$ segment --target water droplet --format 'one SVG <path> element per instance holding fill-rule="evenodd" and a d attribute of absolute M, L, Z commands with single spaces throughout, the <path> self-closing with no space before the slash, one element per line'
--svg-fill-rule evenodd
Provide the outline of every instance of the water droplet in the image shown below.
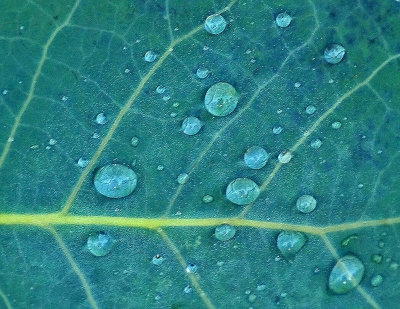
<path fill-rule="evenodd" d="M 320 139 L 316 139 L 312 141 L 310 145 L 312 148 L 317 149 L 321 147 L 322 143 L 322 141 Z"/>
<path fill-rule="evenodd" d="M 399 264 L 396 262 L 392 262 L 389 267 L 391 270 L 397 270 L 399 268 Z"/>
<path fill-rule="evenodd" d="M 256 291 L 261 291 L 265 290 L 267 286 L 264 284 L 259 284 L 261 285 L 257 285 L 256 289 L 258 290 Z"/>
<path fill-rule="evenodd" d="M 257 296 L 254 294 L 250 294 L 248 298 L 249 302 L 252 303 L 256 301 Z"/>
<path fill-rule="evenodd" d="M 383 281 L 383 279 L 382 275 L 378 275 L 380 274 L 376 275 L 372 277 L 370 282 L 373 287 L 377 287 L 381 285 Z"/>
<path fill-rule="evenodd" d="M 244 161 L 247 166 L 252 169 L 260 169 L 265 166 L 269 158 L 269 155 L 265 149 L 259 146 L 254 146 L 252 147 L 251 147 L 245 152 L 244 157 Z"/>
<path fill-rule="evenodd" d="M 175 118 L 177 115 L 177 113 L 175 112 L 171 112 L 170 115 L 171 118 Z"/>
<path fill-rule="evenodd" d="M 192 287 L 190 287 L 189 285 L 185 287 L 183 291 L 185 291 L 183 292 L 187 294 L 192 292 Z"/>
<path fill-rule="evenodd" d="M 336 64 L 340 62 L 343 58 L 346 52 L 344 47 L 338 44 L 331 44 L 325 49 L 324 53 L 324 57 L 325 61 L 331 64 Z"/>
<path fill-rule="evenodd" d="M 281 133 L 283 129 L 281 126 L 274 126 L 272 130 L 273 134 L 276 134 L 277 135 Z"/>
<path fill-rule="evenodd" d="M 103 167 L 98 170 L 94 178 L 94 184 L 97 191 L 101 194 L 107 197 L 112 198 L 121 198 L 127 196 L 133 192 L 136 186 L 137 182 L 137 176 L 133 170 L 123 165 L 117 164 L 111 164 Z"/>
<path fill-rule="evenodd" d="M 108 122 L 106 115 L 103 113 L 99 113 L 96 117 L 95 121 L 96 121 L 97 124 L 103 125 Z"/>
<path fill-rule="evenodd" d="M 379 248 L 383 248 L 385 246 L 385 242 L 383 240 L 379 240 L 378 245 Z"/>
<path fill-rule="evenodd" d="M 231 239 L 235 236 L 236 232 L 236 228 L 235 227 L 228 224 L 223 224 L 216 227 L 214 232 L 215 238 L 221 241 L 226 241 Z"/>
<path fill-rule="evenodd" d="M 283 151 L 279 154 L 278 159 L 278 161 L 283 164 L 289 163 L 292 158 L 292 156 L 291 152 L 287 151 Z"/>
<path fill-rule="evenodd" d="M 203 202 L 206 203 L 210 203 L 214 200 L 213 196 L 212 196 L 208 194 L 206 195 L 204 195 L 202 199 Z"/>
<path fill-rule="evenodd" d="M 188 177 L 189 177 L 187 173 L 183 173 L 179 174 L 177 178 L 177 182 L 182 185 L 186 183 L 188 181 Z"/>
<path fill-rule="evenodd" d="M 158 265 L 157 266 L 162 264 L 165 259 L 165 258 L 160 255 L 161 254 L 157 254 L 152 258 L 152 262 L 154 265 Z"/>
<path fill-rule="evenodd" d="M 162 165 L 158 165 L 157 168 L 158 171 L 160 171 L 164 170 L 164 166 Z"/>
<path fill-rule="evenodd" d="M 157 85 L 156 92 L 159 94 L 163 94 L 166 90 L 166 88 L 160 85 L 158 87 Z"/>
<path fill-rule="evenodd" d="M 139 143 L 139 140 L 137 136 L 135 136 L 131 138 L 131 144 L 133 147 L 137 147 Z"/>
<path fill-rule="evenodd" d="M 277 238 L 277 246 L 279 250 L 285 258 L 289 260 L 293 259 L 296 253 L 305 245 L 306 239 L 306 238 L 302 233 L 293 231 L 284 231 L 280 232 Z"/>
<path fill-rule="evenodd" d="M 222 16 L 218 14 L 214 14 L 207 17 L 204 24 L 204 27 L 207 32 L 214 35 L 219 34 L 225 30 L 227 23 L 223 16 Z"/>
<path fill-rule="evenodd" d="M 196 272 L 198 268 L 197 265 L 196 265 L 192 263 L 188 263 L 185 269 L 186 272 L 189 273 L 194 273 Z"/>
<path fill-rule="evenodd" d="M 371 257 L 371 261 L 373 261 L 375 263 L 379 264 L 381 263 L 383 258 L 382 255 L 378 254 L 373 254 Z"/>
<path fill-rule="evenodd" d="M 295 88 L 299 88 L 301 85 L 301 83 L 299 82 L 297 82 L 294 84 Z"/>
<path fill-rule="evenodd" d="M 200 130 L 202 126 L 202 124 L 200 120 L 198 118 L 190 116 L 190 117 L 185 118 L 182 124 L 181 128 L 184 134 L 190 135 L 194 135 L 198 133 Z"/>
<path fill-rule="evenodd" d="M 166 102 L 170 100 L 171 97 L 168 95 L 166 95 L 162 97 L 162 100 Z"/>
<path fill-rule="evenodd" d="M 364 274 L 365 268 L 362 262 L 357 258 L 351 255 L 347 255 L 339 259 L 335 266 L 331 270 L 328 283 L 329 289 L 338 294 L 343 294 L 348 292 L 355 288 L 360 282 Z"/>
<path fill-rule="evenodd" d="M 54 139 L 50 139 L 48 143 L 50 146 L 53 146 L 58 142 Z"/>
<path fill-rule="evenodd" d="M 308 105 L 310 106 L 307 106 L 305 112 L 306 110 L 306 113 L 310 115 L 314 113 L 316 111 L 316 107 L 312 105 Z"/>
<path fill-rule="evenodd" d="M 87 243 L 87 247 L 88 249 L 93 255 L 98 256 L 104 256 L 110 252 L 112 248 L 113 244 L 113 240 L 110 235 L 102 231 L 99 231 L 101 232 L 91 234 L 88 238 Z"/>
<path fill-rule="evenodd" d="M 238 94 L 233 86 L 227 83 L 223 82 L 219 82 L 210 87 L 207 91 L 204 100 L 205 106 L 208 112 L 215 116 L 225 116 L 233 112 L 237 105 L 239 98 Z"/>
<path fill-rule="evenodd" d="M 337 121 L 336 121 L 332 123 L 331 126 L 333 129 L 338 129 L 342 126 L 341 122 Z"/>
<path fill-rule="evenodd" d="M 79 167 L 84 168 L 89 164 L 89 160 L 86 159 L 82 157 L 78 159 L 77 164 Z"/>
<path fill-rule="evenodd" d="M 290 15 L 288 13 L 284 12 L 283 12 L 279 14 L 278 14 L 275 19 L 276 25 L 282 28 L 288 27 L 290 24 L 292 19 Z"/>
<path fill-rule="evenodd" d="M 149 50 L 151 51 L 147 51 L 144 56 L 144 60 L 149 63 L 154 62 L 157 57 L 157 54 L 153 51 Z"/>
<path fill-rule="evenodd" d="M 202 79 L 206 78 L 209 74 L 210 72 L 207 68 L 201 67 L 199 67 L 196 72 L 197 77 L 201 79 Z"/>
<path fill-rule="evenodd" d="M 255 182 L 250 179 L 246 178 L 238 178 L 229 183 L 226 190 L 226 196 L 229 201 L 235 204 L 240 205 L 245 205 L 249 204 L 253 202 L 258 198 L 260 191 L 258 186 Z"/>
<path fill-rule="evenodd" d="M 298 198 L 296 203 L 296 207 L 300 212 L 305 213 L 309 213 L 313 211 L 316 207 L 317 202 L 315 198 L 313 196 L 309 195 L 303 195 Z"/>
<path fill-rule="evenodd" d="M 93 139 L 97 139 L 101 136 L 97 133 L 93 133 L 92 137 Z"/>

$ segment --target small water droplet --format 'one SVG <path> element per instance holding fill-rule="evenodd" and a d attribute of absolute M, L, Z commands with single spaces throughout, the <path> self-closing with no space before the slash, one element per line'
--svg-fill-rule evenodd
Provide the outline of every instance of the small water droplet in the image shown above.
<path fill-rule="evenodd" d="M 395 271 L 396 270 L 399 268 L 399 264 L 396 262 L 391 262 L 390 266 L 389 267 L 390 269 Z"/>
<path fill-rule="evenodd" d="M 306 238 L 302 233 L 293 231 L 282 231 L 278 235 L 276 243 L 279 250 L 286 259 L 291 260 L 292 260 L 297 252 L 305 245 L 306 239 Z"/>
<path fill-rule="evenodd" d="M 93 133 L 92 137 L 93 139 L 97 139 L 101 136 L 97 133 Z"/>
<path fill-rule="evenodd" d="M 208 194 L 207 194 L 203 196 L 202 201 L 205 203 L 210 203 L 214 200 L 213 196 L 212 196 Z"/>
<path fill-rule="evenodd" d="M 382 255 L 378 254 L 373 254 L 371 257 L 371 261 L 372 261 L 377 264 L 380 264 L 381 263 L 383 258 Z"/>
<path fill-rule="evenodd" d="M 305 111 L 306 111 L 307 114 L 311 115 L 316 111 L 316 107 L 312 105 L 308 105 L 310 106 L 307 106 Z"/>
<path fill-rule="evenodd" d="M 292 158 L 292 156 L 291 152 L 287 151 L 282 151 L 278 156 L 278 161 L 283 164 L 285 164 L 289 163 Z"/>
<path fill-rule="evenodd" d="M 95 175 L 94 180 L 94 184 L 97 191 L 101 194 L 107 197 L 112 198 L 121 198 L 127 196 L 133 192 L 136 186 L 137 182 L 137 176 L 133 170 L 123 165 L 117 164 L 111 164 L 103 167 L 98 170 Z"/>
<path fill-rule="evenodd" d="M 225 30 L 227 23 L 224 17 L 218 14 L 215 14 L 208 16 L 205 21 L 204 26 L 205 30 L 209 33 L 215 35 L 222 33 Z"/>
<path fill-rule="evenodd" d="M 163 94 L 166 90 L 166 88 L 160 85 L 158 87 L 157 85 L 156 92 L 156 93 L 161 94 Z"/>
<path fill-rule="evenodd" d="M 9 91 L 6 89 L 5 88 L 2 92 L 3 95 L 7 95 Z"/>
<path fill-rule="evenodd" d="M 155 61 L 157 57 L 157 54 L 153 51 L 150 50 L 145 53 L 144 58 L 145 61 L 150 63 Z"/>
<path fill-rule="evenodd" d="M 313 140 L 310 144 L 311 147 L 315 149 L 317 149 L 321 147 L 322 143 L 323 142 L 319 139 L 314 139 L 316 140 Z"/>
<path fill-rule="evenodd" d="M 48 143 L 51 147 L 52 146 L 56 145 L 57 141 L 58 140 L 52 139 L 50 139 Z"/>
<path fill-rule="evenodd" d="M 87 243 L 87 247 L 88 249 L 93 255 L 98 256 L 104 256 L 110 252 L 112 248 L 113 244 L 113 240 L 110 235 L 102 231 L 99 231 L 101 232 L 91 234 L 88 238 Z"/>
<path fill-rule="evenodd" d="M 131 144 L 133 147 L 137 147 L 139 143 L 139 140 L 137 136 L 133 136 L 131 139 Z"/>
<path fill-rule="evenodd" d="M 381 285 L 383 281 L 383 279 L 382 275 L 378 274 L 372 277 L 370 282 L 373 287 L 377 287 Z"/>
<path fill-rule="evenodd" d="M 175 118 L 178 114 L 175 112 L 171 112 L 170 115 L 171 118 Z"/>
<path fill-rule="evenodd" d="M 296 82 L 294 85 L 296 89 L 297 88 L 301 87 L 301 83 L 300 82 Z"/>
<path fill-rule="evenodd" d="M 235 204 L 240 205 L 245 205 L 249 204 L 253 202 L 258 198 L 260 191 L 258 186 L 255 182 L 250 179 L 246 178 L 238 178 L 229 183 L 226 190 L 226 196 L 229 201 Z"/>
<path fill-rule="evenodd" d="M 336 121 L 332 123 L 331 126 L 333 129 L 338 129 L 342 126 L 341 122 L 337 121 Z"/>
<path fill-rule="evenodd" d="M 379 240 L 378 245 L 379 248 L 383 248 L 385 246 L 385 242 L 383 240 Z"/>
<path fill-rule="evenodd" d="M 188 263 L 185 269 L 186 272 L 189 273 L 193 273 L 197 272 L 197 268 L 198 269 L 197 265 L 196 265 L 192 263 Z"/>
<path fill-rule="evenodd" d="M 192 291 L 192 287 L 190 287 L 189 285 L 185 287 L 183 291 L 184 291 L 185 294 L 191 293 Z"/>
<path fill-rule="evenodd" d="M 283 130 L 284 129 L 280 126 L 274 126 L 272 130 L 273 134 L 277 134 L 276 135 L 280 134 Z"/>
<path fill-rule="evenodd" d="M 188 177 L 189 177 L 187 173 L 183 173 L 179 174 L 177 178 L 177 182 L 182 185 L 186 183 L 188 181 Z"/>
<path fill-rule="evenodd" d="M 336 64 L 340 62 L 343 58 L 346 52 L 344 47 L 338 44 L 331 44 L 325 49 L 324 53 L 324 57 L 325 61 L 331 64 Z"/>
<path fill-rule="evenodd" d="M 259 146 L 254 146 L 252 147 L 251 147 L 245 152 L 244 157 L 244 161 L 247 166 L 252 169 L 260 169 L 265 166 L 269 158 L 269 155 L 265 149 Z"/>
<path fill-rule="evenodd" d="M 329 289 L 338 294 L 343 294 L 348 292 L 357 287 L 361 280 L 364 274 L 365 268 L 362 262 L 354 256 L 348 255 L 339 259 L 335 265 L 330 272 L 329 279 L 328 283 Z"/>
<path fill-rule="evenodd" d="M 216 227 L 215 230 L 214 234 L 215 238 L 221 241 L 226 241 L 231 239 L 235 236 L 236 232 L 236 228 L 235 227 L 228 224 L 223 224 Z"/>
<path fill-rule="evenodd" d="M 201 79 L 202 79 L 206 78 L 209 74 L 210 72 L 207 68 L 203 67 L 199 67 L 196 72 L 196 76 Z"/>
<path fill-rule="evenodd" d="M 292 19 L 290 15 L 288 13 L 284 12 L 277 14 L 275 21 L 276 25 L 282 28 L 288 27 L 290 24 Z"/>
<path fill-rule="evenodd" d="M 158 165 L 157 168 L 158 171 L 160 171 L 164 170 L 164 166 L 162 165 Z"/>
<path fill-rule="evenodd" d="M 154 265 L 158 265 L 157 266 L 162 264 L 165 259 L 165 258 L 160 255 L 161 254 L 157 254 L 152 258 L 152 262 Z"/>
<path fill-rule="evenodd" d="M 258 290 L 256 291 L 261 291 L 265 290 L 267 286 L 264 284 L 259 284 L 261 285 L 257 285 L 256 289 Z"/>
<path fill-rule="evenodd" d="M 197 134 L 200 130 L 202 126 L 202 125 L 201 121 L 198 118 L 191 116 L 186 118 L 185 118 L 182 124 L 181 128 L 184 134 L 189 135 L 193 135 Z"/>
<path fill-rule="evenodd" d="M 99 113 L 96 117 L 95 122 L 98 124 L 103 125 L 108 122 L 106 115 L 103 113 Z"/>
<path fill-rule="evenodd" d="M 313 211 L 316 207 L 317 203 L 316 199 L 313 196 L 309 195 L 303 195 L 298 198 L 296 203 L 296 207 L 300 212 L 305 213 L 309 213 Z"/>
<path fill-rule="evenodd" d="M 86 159 L 82 157 L 78 159 L 77 164 L 79 167 L 84 168 L 89 164 L 89 160 Z"/>
<path fill-rule="evenodd" d="M 204 100 L 205 106 L 208 112 L 215 116 L 226 116 L 233 112 L 237 105 L 239 98 L 238 94 L 233 86 L 227 83 L 223 82 L 219 82 L 210 87 L 207 91 Z"/>
<path fill-rule="evenodd" d="M 162 97 L 162 100 L 166 102 L 170 100 L 171 97 L 168 95 L 166 95 Z"/>
<path fill-rule="evenodd" d="M 255 302 L 257 297 L 255 294 L 250 294 L 248 297 L 248 301 L 251 303 Z"/>

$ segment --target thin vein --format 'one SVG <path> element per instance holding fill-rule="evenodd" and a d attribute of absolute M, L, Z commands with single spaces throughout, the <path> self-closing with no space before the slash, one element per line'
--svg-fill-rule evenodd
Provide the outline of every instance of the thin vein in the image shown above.
<path fill-rule="evenodd" d="M 0 287 L 0 296 L 4 303 L 7 309 L 12 309 L 12 306 L 7 296 Z"/>
<path fill-rule="evenodd" d="M 48 51 L 55 38 L 60 31 L 67 26 L 68 26 L 72 17 L 80 3 L 81 0 L 77 0 L 71 10 L 64 22 L 54 29 L 49 38 L 43 48 L 41 57 L 39 61 L 38 65 L 32 78 L 28 94 L 19 111 L 15 119 L 9 135 L 8 140 L 5 145 L 0 156 L 0 168 L 2 167 L 8 154 L 10 150 L 11 144 L 14 139 L 23 115 L 27 109 L 32 100 L 33 99 L 37 81 L 41 73 L 44 64 L 46 60 Z"/>

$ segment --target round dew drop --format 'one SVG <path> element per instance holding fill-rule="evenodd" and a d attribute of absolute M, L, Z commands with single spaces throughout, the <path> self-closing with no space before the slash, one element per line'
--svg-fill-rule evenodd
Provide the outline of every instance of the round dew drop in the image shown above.
<path fill-rule="evenodd" d="M 199 67 L 196 72 L 196 76 L 201 79 L 202 79 L 206 78 L 209 74 L 210 72 L 207 68 L 201 67 Z"/>
<path fill-rule="evenodd" d="M 186 183 L 188 181 L 188 177 L 189 177 L 187 173 L 183 173 L 179 174 L 177 178 L 177 182 L 182 185 Z"/>
<path fill-rule="evenodd" d="M 278 156 L 278 161 L 283 164 L 289 163 L 292 158 L 292 156 L 291 152 L 287 151 L 282 151 Z"/>
<path fill-rule="evenodd" d="M 280 134 L 283 130 L 284 129 L 280 126 L 274 126 L 272 130 L 273 134 L 277 134 L 276 135 Z"/>
<path fill-rule="evenodd" d="M 284 12 L 281 13 L 276 16 L 276 17 L 275 21 L 276 25 L 282 28 L 288 27 L 290 24 L 292 19 L 290 15 L 288 13 Z"/>
<path fill-rule="evenodd" d="M 331 126 L 333 129 L 337 129 L 341 128 L 342 124 L 340 123 L 342 122 L 336 121 L 332 123 Z"/>
<path fill-rule="evenodd" d="M 331 64 L 336 64 L 340 62 L 343 58 L 346 52 L 344 47 L 338 44 L 331 44 L 325 49 L 324 53 L 324 57 L 325 61 Z"/>
<path fill-rule="evenodd" d="M 189 135 L 193 135 L 197 134 L 200 130 L 202 126 L 202 124 L 200 120 L 198 118 L 190 116 L 190 117 L 185 118 L 182 124 L 181 128 L 184 134 Z"/>
<path fill-rule="evenodd" d="M 216 227 L 215 230 L 214 234 L 215 238 L 221 241 L 226 241 L 231 239 L 235 236 L 236 232 L 236 228 L 235 227 L 228 224 L 223 224 Z"/>
<path fill-rule="evenodd" d="M 317 149 L 321 147 L 322 143 L 322 141 L 320 139 L 316 139 L 312 141 L 310 145 L 312 148 Z"/>
<path fill-rule="evenodd" d="M 312 105 L 310 105 L 306 107 L 306 110 L 305 110 L 308 115 L 312 115 L 316 110 L 316 107 Z"/>
<path fill-rule="evenodd" d="M 165 259 L 165 258 L 160 255 L 161 254 L 157 254 L 152 258 L 152 262 L 154 265 L 158 265 L 157 266 L 162 264 Z"/>
<path fill-rule="evenodd" d="M 215 35 L 222 33 L 225 30 L 227 23 L 224 17 L 218 14 L 215 14 L 208 16 L 205 21 L 204 26 L 205 30 L 209 33 Z"/>
<path fill-rule="evenodd" d="M 315 198 L 313 196 L 309 195 L 303 195 L 298 198 L 296 203 L 296 207 L 300 212 L 305 213 L 309 213 L 313 211 L 316 207 L 317 202 Z"/>
<path fill-rule="evenodd" d="M 121 198 L 127 196 L 133 192 L 136 186 L 137 182 L 137 176 L 133 170 L 123 165 L 117 164 L 111 164 L 103 167 L 98 170 L 94 178 L 94 184 L 97 191 L 101 194 L 107 197 L 112 198 Z"/>
<path fill-rule="evenodd" d="M 373 287 L 376 287 L 381 285 L 383 281 L 383 279 L 382 275 L 378 275 L 380 274 L 376 275 L 372 277 L 370 282 Z"/>
<path fill-rule="evenodd" d="M 98 124 L 103 125 L 108 122 L 106 115 L 103 113 L 99 113 L 96 117 L 95 122 Z"/>
<path fill-rule="evenodd" d="M 328 285 L 330 290 L 337 294 L 344 294 L 354 289 L 359 284 L 362 279 L 364 274 L 365 268 L 362 262 L 354 256 L 348 255 L 339 259 L 335 266 L 332 269 L 329 276 Z"/>
<path fill-rule="evenodd" d="M 198 266 L 192 263 L 188 263 L 185 269 L 186 272 L 189 273 L 195 273 L 197 271 L 198 267 Z"/>
<path fill-rule="evenodd" d="M 157 57 L 156 53 L 155 52 L 150 50 L 145 53 L 144 58 L 145 61 L 150 63 L 155 61 Z"/>
<path fill-rule="evenodd" d="M 208 194 L 207 194 L 203 196 L 202 201 L 205 203 L 210 203 L 214 200 L 213 196 L 212 196 Z"/>
<path fill-rule="evenodd" d="M 289 260 L 293 259 L 296 253 L 304 246 L 307 239 L 306 238 L 303 233 L 292 231 L 283 231 L 278 235 L 277 240 L 277 246 L 282 255 Z"/>
<path fill-rule="evenodd" d="M 260 169 L 265 166 L 269 158 L 269 155 L 265 149 L 259 146 L 253 146 L 246 151 L 244 155 L 244 161 L 247 166 L 252 169 Z"/>
<path fill-rule="evenodd" d="M 258 198 L 260 191 L 258 186 L 255 182 L 250 179 L 246 178 L 238 178 L 229 183 L 226 190 L 226 196 L 229 201 L 235 204 L 240 205 L 245 205 L 249 204 L 253 202 Z"/>
<path fill-rule="evenodd" d="M 219 82 L 210 87 L 207 91 L 204 100 L 205 106 L 208 112 L 215 116 L 226 116 L 233 112 L 237 105 L 239 99 L 239 95 L 233 86 L 227 83 L 223 82 Z"/>
<path fill-rule="evenodd" d="M 131 144 L 133 147 L 137 147 L 139 143 L 139 141 L 138 137 L 135 136 L 131 138 Z"/>
<path fill-rule="evenodd" d="M 110 252 L 112 248 L 113 244 L 113 240 L 110 235 L 102 231 L 99 231 L 101 232 L 91 234 L 88 238 L 87 243 L 87 247 L 90 252 L 95 256 L 104 256 Z"/>

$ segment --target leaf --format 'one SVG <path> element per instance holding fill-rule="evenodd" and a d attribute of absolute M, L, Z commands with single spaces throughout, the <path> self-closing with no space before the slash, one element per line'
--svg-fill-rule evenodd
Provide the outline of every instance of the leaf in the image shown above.
<path fill-rule="evenodd" d="M 1 43 L 0 95 L 0 222 L 1 226 L 0 283 L 1 307 L 13 308 L 396 308 L 399 297 L 399 231 L 400 105 L 400 44 L 399 3 L 393 0 L 348 2 L 344 1 L 174 1 L 13 1 L 1 1 L 0 39 Z M 97 193 L 93 184 L 94 175 L 99 168 L 112 162 L 129 166 L 137 173 L 138 183 L 134 192 L 126 198 L 110 199 Z M 358 287 L 346 294 L 336 295 L 328 289 L 328 274 L 339 258 L 354 254 L 365 266 L 365 274 Z M 212 117 L 204 107 L 204 96 L 208 88 L 219 81 L 231 84 L 240 95 L 237 108 L 226 117 Z M 261 194 L 253 204 L 241 206 L 230 203 L 225 196 L 226 186 L 237 177 L 250 178 L 260 186 Z M 276 238 L 280 231 L 297 231 L 307 236 L 307 243 L 290 261 L 283 258 L 276 245 Z M 105 231 L 114 241 L 111 253 L 101 257 L 93 256 L 85 245 L 89 235 Z M 263 146 L 271 156 L 266 166 L 258 170 L 248 169 L 242 157 L 250 146 Z M 202 27 L 206 16 L 220 13 L 229 24 L 221 34 L 211 35 Z M 325 48 L 334 42 L 346 48 L 345 58 L 337 64 L 328 64 L 323 57 Z M 314 196 L 318 205 L 312 213 L 302 214 L 296 208 L 296 199 L 305 194 Z M 228 241 L 218 241 L 213 235 L 215 226 L 227 223 L 236 228 L 236 235 Z M 192 137 L 180 130 L 182 121 L 189 116 L 199 117 L 202 129 Z M 279 29 L 273 20 L 280 12 L 287 12 L 293 19 L 288 27 Z M 288 164 L 280 163 L 276 157 L 286 149 L 294 155 Z M 199 66 L 208 69 L 211 73 L 202 80 L 195 75 Z M 144 62 L 144 54 L 152 50 L 157 56 L 154 62 Z M 109 120 L 103 126 L 94 121 L 100 112 Z M 377 274 L 383 277 L 382 285 L 375 287 L 370 283 Z M 187 182 L 179 184 L 176 179 L 181 172 L 189 175 Z M 159 265 L 153 265 L 152 258 L 158 254 L 165 260 Z M 315 138 L 323 141 L 320 148 L 310 147 Z M 310 104 L 317 110 L 311 116 L 305 112 Z M 201 199 L 208 194 L 214 198 L 207 204 Z M 274 134 L 272 128 L 282 127 L 281 134 Z M 341 122 L 341 128 L 332 129 L 333 122 Z M 131 146 L 131 137 L 137 137 L 137 145 Z"/>

